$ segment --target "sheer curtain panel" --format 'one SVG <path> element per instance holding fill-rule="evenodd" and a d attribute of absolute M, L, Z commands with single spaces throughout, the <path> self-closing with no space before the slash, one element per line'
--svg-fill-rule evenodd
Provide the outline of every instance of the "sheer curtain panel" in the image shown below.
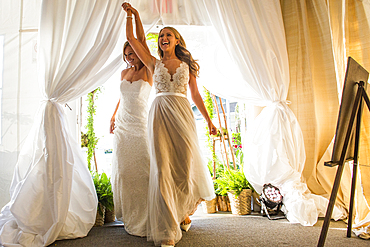
<path fill-rule="evenodd" d="M 41 103 L 32 128 L 23 146 L 17 162 L 10 190 L 11 199 L 3 208 L 0 215 L 0 243 L 6 246 L 46 246 L 58 239 L 85 237 L 95 222 L 97 206 L 97 199 L 95 189 L 86 162 L 82 158 L 80 148 L 68 130 L 64 111 L 61 107 L 67 102 L 73 100 L 103 84 L 121 64 L 121 57 L 117 57 L 112 63 L 107 63 L 119 37 L 123 22 L 123 13 L 120 6 L 122 1 L 96 1 L 58 0 L 52 1 L 44 0 L 42 3 L 39 32 L 38 71 L 38 79 L 44 98 Z"/>

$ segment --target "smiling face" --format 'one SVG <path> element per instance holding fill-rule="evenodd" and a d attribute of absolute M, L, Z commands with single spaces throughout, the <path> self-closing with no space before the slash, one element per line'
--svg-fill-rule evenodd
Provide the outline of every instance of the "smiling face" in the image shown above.
<path fill-rule="evenodd" d="M 138 64 L 141 63 L 140 59 L 139 59 L 134 51 L 131 47 L 132 46 L 126 46 L 124 49 L 123 53 L 124 59 L 130 66 L 133 66 Z"/>
<path fill-rule="evenodd" d="M 158 43 L 159 48 L 164 52 L 174 50 L 179 43 L 180 42 L 176 37 L 174 33 L 168 28 L 163 28 L 159 34 Z"/>

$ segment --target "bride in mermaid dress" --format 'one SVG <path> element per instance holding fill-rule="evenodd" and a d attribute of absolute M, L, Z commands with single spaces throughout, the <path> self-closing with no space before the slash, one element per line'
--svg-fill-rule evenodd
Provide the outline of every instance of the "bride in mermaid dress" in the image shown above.
<path fill-rule="evenodd" d="M 136 55 L 127 41 L 123 47 L 124 59 L 131 67 L 122 71 L 121 75 L 120 94 L 120 98 L 113 116 L 111 120 L 110 132 L 114 133 L 113 148 L 112 173 L 112 186 L 114 201 L 114 206 L 116 217 L 124 223 L 125 230 L 130 234 L 143 237 L 147 235 L 148 205 L 147 201 L 150 165 L 150 158 L 149 154 L 147 124 L 148 110 L 147 103 L 151 89 L 152 83 L 152 78 L 151 74 Z M 143 30 L 137 30 L 138 35 L 141 39 L 143 46 L 147 48 Z"/>
<path fill-rule="evenodd" d="M 121 5 L 128 14 L 128 20 L 126 24 L 126 35 L 133 49 L 144 64 L 153 75 L 156 95 L 149 112 L 148 123 L 150 158 L 150 171 L 148 201 L 148 209 L 149 215 L 147 231 L 148 241 L 154 241 L 155 245 L 168 246 L 174 246 L 182 237 L 180 226 L 182 222 L 190 226 L 190 220 L 188 216 L 202 199 L 210 200 L 215 197 L 212 181 L 209 171 L 201 157 L 194 116 L 189 102 L 187 98 L 187 92 L 188 86 L 194 102 L 206 120 L 211 133 L 216 135 L 216 129 L 209 117 L 197 87 L 196 78 L 200 67 L 194 60 L 187 49 L 183 39 L 176 29 L 169 27 L 165 27 L 160 31 L 158 41 L 160 60 L 155 59 L 140 43 L 134 36 L 132 22 L 129 16 L 131 11 L 136 11 L 128 2 Z M 141 25 L 136 22 L 136 26 Z"/>

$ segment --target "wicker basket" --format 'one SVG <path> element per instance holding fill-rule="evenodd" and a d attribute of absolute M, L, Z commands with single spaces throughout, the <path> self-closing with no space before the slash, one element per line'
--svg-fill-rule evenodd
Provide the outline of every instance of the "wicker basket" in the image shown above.
<path fill-rule="evenodd" d="M 100 205 L 97 207 L 100 207 L 103 214 L 102 216 L 99 212 L 99 210 L 97 210 L 96 218 L 94 226 L 102 226 L 104 225 L 105 213 L 105 206 L 104 206 L 99 202 L 98 204 Z"/>
<path fill-rule="evenodd" d="M 202 201 L 202 204 L 203 212 L 209 214 L 218 212 L 217 211 L 216 207 L 217 203 L 217 198 L 215 198 L 209 201 L 207 199 L 206 201 Z"/>
<path fill-rule="evenodd" d="M 232 214 L 240 215 L 244 215 L 251 214 L 251 200 L 252 190 L 250 189 L 243 189 L 239 196 L 237 198 L 233 193 L 229 192 L 228 191 L 229 201 L 230 199 L 231 210 Z"/>
<path fill-rule="evenodd" d="M 115 212 L 113 208 L 113 210 L 109 210 L 107 209 L 106 208 L 105 213 L 104 223 L 110 223 L 115 221 Z"/>
<path fill-rule="evenodd" d="M 226 196 L 217 195 L 217 210 L 220 211 L 225 211 L 223 212 L 231 211 L 231 208 L 229 198 L 230 197 Z"/>

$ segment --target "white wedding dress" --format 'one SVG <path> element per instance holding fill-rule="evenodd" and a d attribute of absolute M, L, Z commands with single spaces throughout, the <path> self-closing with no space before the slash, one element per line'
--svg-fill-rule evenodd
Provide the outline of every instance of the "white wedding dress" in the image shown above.
<path fill-rule="evenodd" d="M 189 102 L 186 97 L 189 78 L 189 68 L 185 61 L 181 63 L 172 77 L 161 61 L 157 59 L 153 78 L 157 96 L 152 103 L 149 113 L 148 122 L 150 157 L 150 176 L 148 202 L 149 212 L 148 231 L 148 241 L 154 241 L 155 245 L 160 245 L 162 240 L 174 240 L 176 244 L 182 237 L 180 226 L 186 215 L 192 212 L 200 198 L 210 200 L 215 197 L 211 176 L 207 167 L 203 161 L 200 152 L 194 116 Z"/>
<path fill-rule="evenodd" d="M 112 186 L 114 198 L 114 205 L 116 217 L 124 223 L 125 230 L 131 235 L 142 236 L 146 236 L 148 213 L 147 201 L 150 163 L 148 147 L 148 141 L 147 122 L 148 110 L 147 103 L 151 88 L 148 82 L 141 80 L 131 82 L 123 80 L 120 86 L 120 102 L 115 119 L 114 140 L 112 167 Z"/>

